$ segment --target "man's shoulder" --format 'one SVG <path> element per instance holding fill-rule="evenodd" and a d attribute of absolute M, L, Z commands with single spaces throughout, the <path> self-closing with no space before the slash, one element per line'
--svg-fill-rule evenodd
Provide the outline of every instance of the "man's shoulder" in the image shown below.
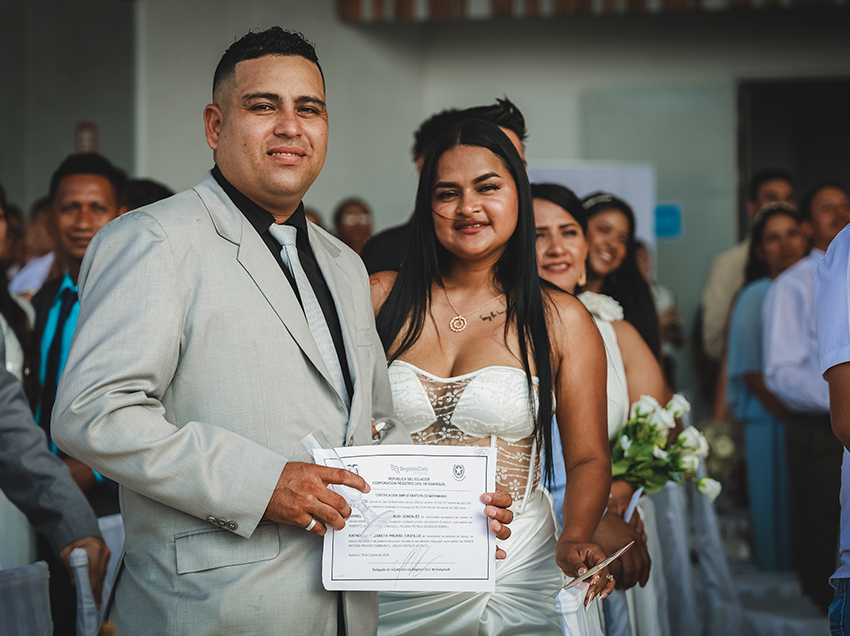
<path fill-rule="evenodd" d="M 813 281 L 818 266 L 824 254 L 814 251 L 787 269 L 778 276 L 773 284 L 792 285 L 802 285 L 806 287 L 810 287 Z"/>
<path fill-rule="evenodd" d="M 146 216 L 164 227 L 178 226 L 195 222 L 201 218 L 201 213 L 205 212 L 205 204 L 197 189 L 192 189 L 183 191 L 167 198 L 133 210 L 123 215 L 119 219 L 133 219 L 137 222 L 145 222 L 140 219 Z"/>
<path fill-rule="evenodd" d="M 407 223 L 387 229 L 375 235 L 364 245 L 361 256 L 370 274 L 389 269 L 398 269 L 402 263 L 411 227 L 411 221 Z"/>
<path fill-rule="evenodd" d="M 713 268 L 718 270 L 739 269 L 743 272 L 747 260 L 749 249 L 749 241 L 743 241 L 716 255 L 714 259 Z"/>

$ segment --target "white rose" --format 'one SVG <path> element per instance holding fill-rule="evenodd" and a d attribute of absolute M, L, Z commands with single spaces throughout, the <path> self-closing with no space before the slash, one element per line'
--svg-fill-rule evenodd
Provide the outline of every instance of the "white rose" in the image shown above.
<path fill-rule="evenodd" d="M 624 456 L 628 454 L 628 451 L 632 444 L 632 441 L 625 435 L 623 435 L 620 440 L 620 445 L 624 452 Z"/>
<path fill-rule="evenodd" d="M 659 458 L 657 459 L 667 460 L 668 452 L 664 450 L 657 446 L 653 446 L 653 453 L 654 457 Z"/>
<path fill-rule="evenodd" d="M 692 454 L 698 457 L 704 457 L 708 455 L 709 447 L 707 440 L 701 432 L 694 427 L 688 427 L 681 433 L 678 438 L 682 445 L 686 454 Z"/>
<path fill-rule="evenodd" d="M 643 394 L 638 401 L 634 403 L 631 409 L 630 419 L 634 419 L 636 416 L 641 415 L 648 416 L 661 408 L 659 403 L 653 397 L 644 395 Z"/>
<path fill-rule="evenodd" d="M 615 300 L 609 296 L 595 293 L 589 291 L 585 291 L 577 297 L 585 306 L 594 318 L 610 322 L 620 321 L 624 319 L 624 314 L 621 305 Z"/>
<path fill-rule="evenodd" d="M 717 481 L 708 477 L 697 480 L 697 488 L 699 493 L 707 498 L 710 502 L 714 502 L 722 490 L 722 485 Z"/>
<path fill-rule="evenodd" d="M 650 416 L 649 422 L 655 426 L 660 433 L 665 433 L 669 430 L 675 428 L 675 420 L 673 414 L 665 409 L 659 408 Z"/>
<path fill-rule="evenodd" d="M 667 410 L 673 413 L 674 418 L 679 418 L 684 414 L 691 410 L 691 405 L 682 395 L 677 393 L 673 397 L 666 407 Z"/>
<path fill-rule="evenodd" d="M 686 455 L 681 458 L 681 464 L 684 471 L 694 472 L 698 469 L 699 465 L 699 458 L 695 455 Z"/>

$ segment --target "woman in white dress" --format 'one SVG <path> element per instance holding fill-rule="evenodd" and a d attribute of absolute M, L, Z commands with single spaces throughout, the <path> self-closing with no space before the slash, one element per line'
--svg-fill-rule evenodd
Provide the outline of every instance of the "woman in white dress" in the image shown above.
<path fill-rule="evenodd" d="M 629 590 L 628 612 L 616 611 L 619 602 L 621 610 L 626 599 L 615 594 L 605 605 L 608 635 L 630 633 L 670 634 L 664 605 L 664 581 L 660 580 L 662 570 L 657 562 L 652 570 L 650 555 L 660 559 L 660 546 L 653 548 L 657 541 L 650 499 L 643 498 L 639 508 L 645 514 L 635 514 L 630 523 L 624 521 L 623 514 L 635 489 L 624 481 L 613 481 L 611 489 L 611 502 L 592 539 L 609 553 L 635 539 L 633 548 L 609 566 L 616 579 L 618 592 Z M 659 363 L 637 330 L 623 318 L 623 312 L 618 303 L 608 296 L 587 291 L 578 296 L 592 315 L 605 344 L 608 361 L 607 391 L 609 439 L 615 439 L 628 418 L 630 405 L 644 395 L 655 397 L 659 402 L 666 403 L 670 396 Z M 554 184 L 532 184 L 539 274 L 547 281 L 571 293 L 580 291 L 588 250 L 586 235 L 588 217 L 580 200 L 568 188 Z M 556 505 L 566 480 L 562 469 L 556 463 L 552 492 Z"/>
<path fill-rule="evenodd" d="M 384 271 L 371 278 L 377 326 L 388 357 L 396 417 L 407 426 L 416 444 L 489 445 L 497 448 L 497 487 L 513 495 L 511 537 L 501 545 L 508 556 L 497 563 L 495 593 L 380 593 L 379 634 L 523 635 L 561 634 L 554 600 L 566 576 L 573 577 L 605 559 L 601 549 L 589 541 L 607 504 L 611 474 L 606 429 L 605 356 L 600 334 L 579 301 L 555 289 L 542 291 L 536 271 L 533 212 L 525 168 L 509 139 L 493 124 L 472 119 L 447 129 L 426 151 L 417 194 L 408 254 L 399 274 Z M 570 518 L 559 538 L 550 497 L 541 482 L 540 457 L 551 467 L 551 416 L 557 412 L 569 480 L 564 500 Z M 611 593 L 614 581 L 604 569 L 587 591 L 586 603 Z"/>

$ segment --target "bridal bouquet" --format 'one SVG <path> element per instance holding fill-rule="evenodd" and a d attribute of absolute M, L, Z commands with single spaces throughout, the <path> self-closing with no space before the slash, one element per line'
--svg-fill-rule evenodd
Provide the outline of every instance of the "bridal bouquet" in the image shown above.
<path fill-rule="evenodd" d="M 668 446 L 669 431 L 674 428 L 676 419 L 690 410 L 690 405 L 682 395 L 676 394 L 667 406 L 663 408 L 653 397 L 643 396 L 632 406 L 629 420 L 621 431 L 619 438 L 612 442 L 611 453 L 614 478 L 620 478 L 650 494 L 659 491 L 669 480 L 680 484 L 695 480 L 700 458 L 707 456 L 709 447 L 705 437 L 695 427 L 688 427 Z M 712 502 L 720 494 L 720 483 L 709 478 L 696 479 L 698 491 Z"/>

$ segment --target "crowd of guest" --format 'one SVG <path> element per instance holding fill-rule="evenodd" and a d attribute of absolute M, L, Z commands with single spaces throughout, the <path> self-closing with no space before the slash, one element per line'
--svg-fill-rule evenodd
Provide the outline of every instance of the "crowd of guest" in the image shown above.
<path fill-rule="evenodd" d="M 830 427 L 828 385 L 821 375 L 814 307 L 814 275 L 831 242 L 850 221 L 850 198 L 844 185 L 826 181 L 808 188 L 798 200 L 794 177 L 783 169 L 767 168 L 754 173 L 749 190 L 750 233 L 741 244 L 716 257 L 704 293 L 703 338 L 707 354 L 720 354 L 718 399 L 743 426 L 746 483 L 752 526 L 752 544 L 758 566 L 767 571 L 795 569 L 803 591 L 825 613 L 835 594 L 828 581 L 835 570 L 839 528 L 842 446 Z"/>
<path fill-rule="evenodd" d="M 683 325 L 674 294 L 653 277 L 652 249 L 637 240 L 636 217 L 629 202 L 611 192 L 575 193 L 563 184 L 529 183 L 525 168 L 526 122 L 517 106 L 505 97 L 490 105 L 444 111 L 431 116 L 415 131 L 412 160 L 422 177 L 409 222 L 374 236 L 372 211 L 364 199 L 342 199 L 330 219 L 334 236 L 361 258 L 370 274 L 376 329 L 389 364 L 392 397 L 397 407 L 419 390 L 441 408 L 418 430 L 408 425 L 413 443 L 492 443 L 498 454 L 500 488 L 512 495 L 513 532 L 521 538 L 496 571 L 502 585 L 494 594 L 469 594 L 461 604 L 455 593 L 380 594 L 379 634 L 426 633 L 410 617 L 427 603 L 429 626 L 489 624 L 496 635 L 517 620 L 529 633 L 670 634 L 672 622 L 667 590 L 676 585 L 660 566 L 669 538 L 656 519 L 653 501 L 627 480 L 612 476 L 608 452 L 644 395 L 666 405 L 676 387 L 674 352 L 684 344 Z M 830 389 L 822 376 L 815 319 L 815 274 L 830 244 L 850 220 L 850 197 L 843 185 L 827 181 L 809 189 L 798 200 L 795 179 L 785 170 L 768 168 L 753 175 L 747 208 L 751 221 L 748 239 L 716 258 L 703 297 L 701 335 L 705 352 L 719 367 L 718 397 L 743 426 L 754 549 L 759 566 L 767 570 L 796 569 L 804 591 L 824 613 L 835 596 L 829 582 L 838 545 L 841 443 L 830 431 Z M 0 311 L 6 371 L 13 375 L 42 435 L 39 443 L 61 462 L 98 520 L 120 520 L 119 484 L 62 450 L 54 441 L 54 406 L 80 316 L 79 283 L 86 252 L 98 231 L 136 207 L 162 214 L 174 192 L 151 180 L 132 180 L 102 155 L 72 154 L 52 173 L 47 195 L 34 203 L 27 218 L 0 193 L 0 256 L 9 285 L 0 286 Z M 251 223 L 261 217 L 259 232 L 309 320 L 334 313 L 334 298 L 309 240 L 325 240 L 320 213 L 295 202 L 304 212 L 290 238 L 224 174 L 234 168 L 225 162 L 214 168 L 207 187 L 231 199 Z M 537 386 L 538 411 L 529 413 L 522 398 L 515 414 L 500 413 L 486 433 L 466 430 L 451 417 L 471 376 L 494 393 L 525 396 L 529 386 Z M 55 634 L 75 634 L 77 602 L 68 568 L 66 545 L 33 519 L 38 528 L 37 553 L 50 567 L 50 595 Z M 632 541 L 632 549 L 608 567 L 606 578 L 594 579 L 586 601 L 602 598 L 582 620 L 558 617 L 548 592 L 558 593 L 565 572 L 575 573 L 583 563 L 597 562 Z M 358 381 L 347 364 L 341 321 L 322 318 L 323 332 L 310 331 L 328 368 L 338 365 L 337 394 L 351 397 Z M 451 233 L 460 226 L 470 235 L 480 230 L 463 219 L 484 209 L 497 237 L 487 269 L 472 267 L 467 245 L 451 245 Z M 446 323 L 455 337 L 451 351 L 457 366 L 439 354 Z M 113 326 L 88 315 L 89 339 L 93 323 L 108 332 Z M 237 523 L 210 517 L 213 523 L 235 532 Z M 97 362 L 72 360 L 71 371 Z M 516 219 L 509 232 L 499 214 Z"/>

